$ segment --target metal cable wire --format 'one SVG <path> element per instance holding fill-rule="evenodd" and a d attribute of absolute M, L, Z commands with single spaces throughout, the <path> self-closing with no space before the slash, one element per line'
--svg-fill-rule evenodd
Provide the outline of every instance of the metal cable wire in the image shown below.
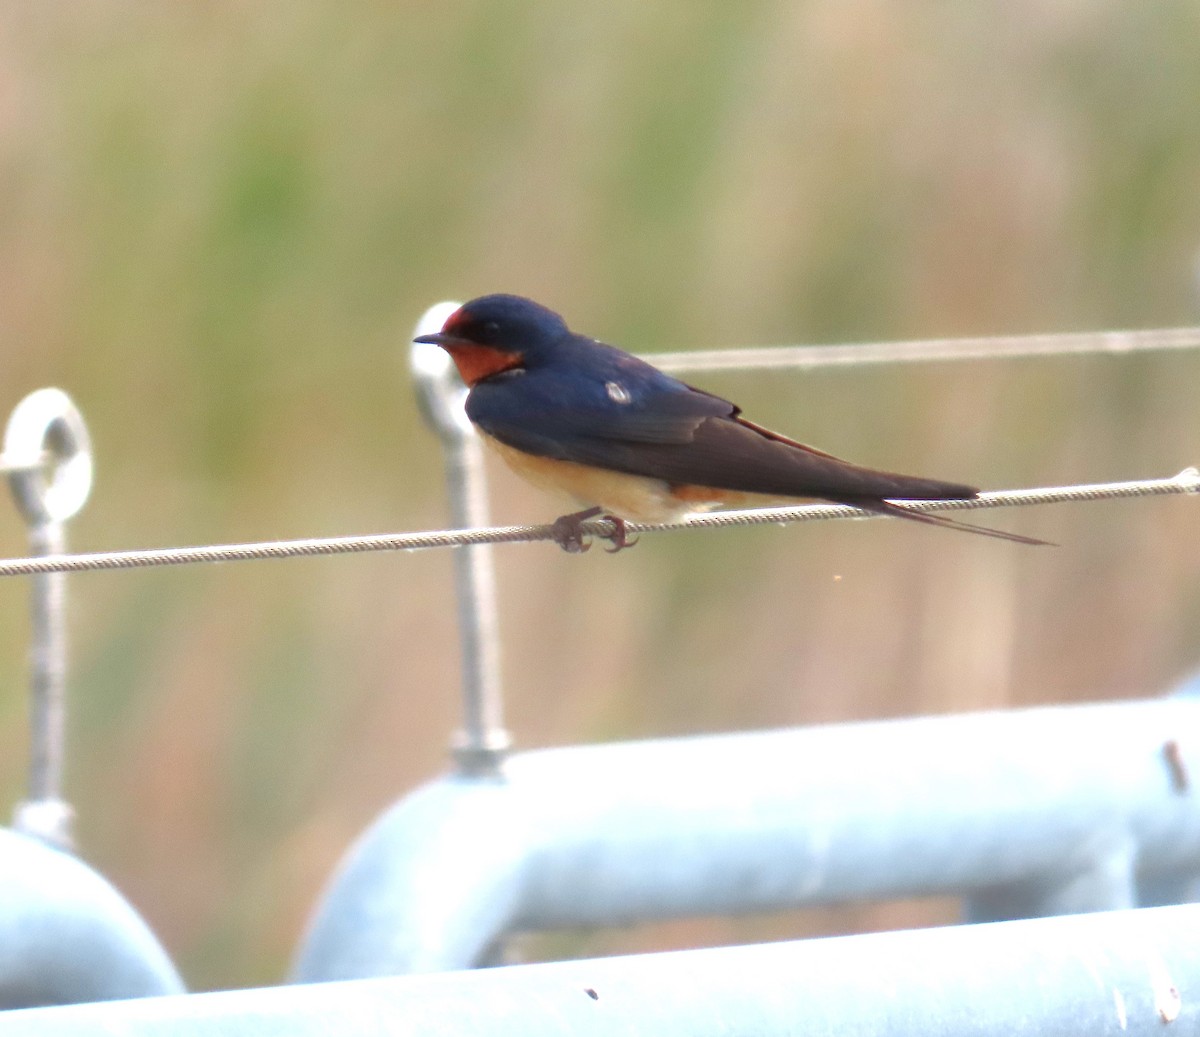
<path fill-rule="evenodd" d="M 851 344 L 767 347 L 641 354 L 663 370 L 679 373 L 722 370 L 809 369 L 828 367 L 907 362 L 1025 358 L 1093 354 L 1113 356 L 1142 352 L 1200 349 L 1200 327 L 1189 327 L 1101 332 L 958 338 Z"/>
<path fill-rule="evenodd" d="M 473 545 L 553 540 L 555 528 L 550 524 L 509 526 L 411 533 L 393 533 L 223 545 L 69 554 L 0 560 L 0 577 L 52 572 L 78 572 L 388 551 L 405 551 Z M 1171 478 L 986 492 L 967 500 L 903 502 L 899 505 L 913 511 L 971 510 L 1080 501 L 1092 501 L 1200 493 L 1200 470 L 1191 467 Z M 635 534 L 692 529 L 793 522 L 884 517 L 851 506 L 818 504 L 701 514 L 668 524 L 627 523 L 627 532 Z M 582 523 L 583 533 L 604 538 L 615 532 L 609 519 L 600 518 Z"/>

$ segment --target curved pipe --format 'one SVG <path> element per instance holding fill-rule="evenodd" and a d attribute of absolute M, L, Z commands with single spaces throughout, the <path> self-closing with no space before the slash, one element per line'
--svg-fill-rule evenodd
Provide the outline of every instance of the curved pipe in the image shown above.
<path fill-rule="evenodd" d="M 476 967 L 507 935 L 520 930 L 619 924 L 671 916 L 759 911 L 852 899 L 947 894 L 973 896 L 977 918 L 990 903 L 999 918 L 1016 902 L 1035 914 L 1122 908 L 1137 902 L 1136 882 L 1200 871 L 1200 798 L 1179 783 L 1179 773 L 1200 774 L 1200 744 L 1187 736 L 1200 729 L 1200 699 L 1176 697 L 1144 702 L 1049 708 L 550 750 L 514 755 L 497 778 L 448 777 L 429 784 L 395 806 L 364 835 L 333 880 L 302 945 L 293 975 L 302 982 Z M 1174 763 L 1163 750 L 1174 742 Z"/>
<path fill-rule="evenodd" d="M 0 1006 L 6 1009 L 182 993 L 185 988 L 171 961 L 144 922 L 112 886 L 74 856 L 8 829 L 0 829 Z"/>
<path fill-rule="evenodd" d="M 494 941 L 510 930 L 524 900 L 523 880 L 533 839 L 522 820 L 511 785 L 502 779 L 455 775 L 433 782 L 397 804 L 369 829 L 347 856 L 311 926 L 295 971 L 301 982 L 399 973 L 445 971 L 482 964 Z"/>

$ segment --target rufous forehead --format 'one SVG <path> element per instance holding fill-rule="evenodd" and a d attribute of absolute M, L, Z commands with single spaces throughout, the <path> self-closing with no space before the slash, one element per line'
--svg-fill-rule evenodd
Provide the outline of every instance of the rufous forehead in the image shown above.
<path fill-rule="evenodd" d="M 458 326 L 465 322 L 464 311 L 464 307 L 459 307 L 449 315 L 443 325 L 442 331 L 447 332 L 451 332 Z"/>

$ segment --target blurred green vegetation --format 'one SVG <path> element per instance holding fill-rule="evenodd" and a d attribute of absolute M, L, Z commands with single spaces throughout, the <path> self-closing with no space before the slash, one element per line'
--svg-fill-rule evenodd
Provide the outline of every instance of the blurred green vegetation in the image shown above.
<path fill-rule="evenodd" d="M 522 291 L 563 311 L 575 327 L 634 349 L 1196 324 L 1200 201 L 1200 11 L 1193 3 L 911 4 L 890 0 L 810 0 L 800 3 L 372 3 L 231 3 L 11 5 L 0 12 L 0 372 L 6 409 L 34 387 L 58 383 L 77 399 L 94 433 L 98 471 L 93 500 L 70 532 L 76 547 L 95 549 L 438 527 L 445 523 L 440 466 L 406 381 L 406 337 L 427 304 L 499 290 Z M 542 545 L 499 550 L 509 721 L 521 746 L 1156 693 L 1196 661 L 1200 520 L 1193 502 L 1174 500 L 1014 512 L 993 521 L 1064 545 L 1048 553 L 884 523 L 647 537 L 635 552 L 570 559 Z M 71 580 L 73 643 L 70 793 L 78 807 L 81 852 L 127 892 L 199 988 L 278 981 L 319 889 L 348 843 L 388 802 L 439 771 L 457 714 L 457 650 L 447 553 L 82 576 Z M 1159 355 L 702 379 L 763 421 L 865 463 L 1000 486 L 1169 475 L 1200 458 L 1196 357 Z M 665 926 L 543 942 L 542 953 L 607 951 L 940 920 L 946 904 Z M 0 787 L 11 804 L 21 796 L 25 750 L 25 587 L 13 581 L 0 596 Z M 558 506 L 495 471 L 495 515 L 504 522 L 548 519 Z M 13 510 L 0 512 L 6 554 L 22 554 L 25 536 Z"/>

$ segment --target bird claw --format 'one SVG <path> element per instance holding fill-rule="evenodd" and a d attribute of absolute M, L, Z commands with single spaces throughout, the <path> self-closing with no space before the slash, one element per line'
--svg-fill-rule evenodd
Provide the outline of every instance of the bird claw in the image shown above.
<path fill-rule="evenodd" d="M 638 537 L 629 538 L 625 521 L 618 517 L 610 514 L 605 516 L 613 524 L 613 531 L 604 538 L 610 541 L 610 546 L 606 548 L 606 552 L 615 554 L 624 549 L 634 547 L 638 541 Z"/>
<path fill-rule="evenodd" d="M 586 539 L 582 526 L 583 521 L 603 516 L 613 525 L 612 533 L 597 535 L 609 541 L 611 545 L 605 550 L 609 553 L 616 553 L 637 544 L 637 538 L 629 538 L 624 520 L 616 516 L 604 513 L 602 508 L 594 507 L 583 511 L 561 516 L 551 525 L 551 537 L 566 553 L 584 553 L 590 549 L 591 543 Z"/>

